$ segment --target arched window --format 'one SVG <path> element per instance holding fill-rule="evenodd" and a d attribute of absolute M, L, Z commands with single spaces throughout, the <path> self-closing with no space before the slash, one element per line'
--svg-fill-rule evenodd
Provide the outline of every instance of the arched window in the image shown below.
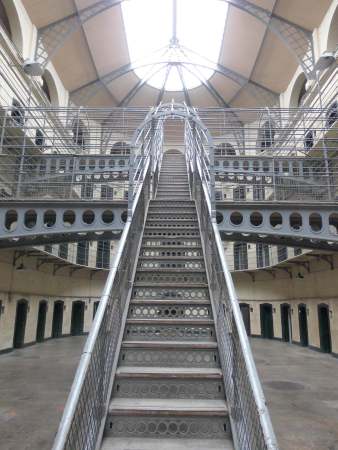
<path fill-rule="evenodd" d="M 247 270 L 248 268 L 248 259 L 247 244 L 245 243 L 235 243 L 234 246 L 234 269 L 237 270 Z"/>
<path fill-rule="evenodd" d="M 236 151 L 234 147 L 229 143 L 220 143 L 222 144 L 217 145 L 215 149 L 215 156 L 232 156 L 236 155 Z"/>
<path fill-rule="evenodd" d="M 45 76 L 43 76 L 42 79 L 42 89 L 46 96 L 49 102 L 51 102 L 51 95 L 49 85 L 47 81 Z"/>
<path fill-rule="evenodd" d="M 267 120 L 264 124 L 261 130 L 260 136 L 260 146 L 262 151 L 273 146 L 274 142 L 275 132 L 275 126 L 272 120 Z"/>
<path fill-rule="evenodd" d="M 270 248 L 268 244 L 262 243 L 257 243 L 256 246 L 256 260 L 257 266 L 258 268 L 262 268 L 270 265 Z"/>
<path fill-rule="evenodd" d="M 77 145 L 81 147 L 83 149 L 85 149 L 88 143 L 89 138 L 88 134 L 88 130 L 86 128 L 84 124 L 81 120 L 76 120 L 74 122 L 72 130 L 73 134 L 73 142 Z"/>
<path fill-rule="evenodd" d="M 44 144 L 44 135 L 42 131 L 43 130 L 37 129 L 36 132 L 35 140 L 35 144 L 40 147 L 42 147 Z"/>
<path fill-rule="evenodd" d="M 329 107 L 326 114 L 326 127 L 328 128 L 332 126 L 338 119 L 338 101 L 334 101 Z"/>
<path fill-rule="evenodd" d="M 300 107 L 303 103 L 305 99 L 306 92 L 306 87 L 307 79 L 304 73 L 300 73 L 297 77 L 295 81 L 291 92 L 290 101 L 290 107 L 292 108 L 296 108 Z"/>
<path fill-rule="evenodd" d="M 306 90 L 306 79 L 304 79 L 299 92 L 297 102 L 297 106 L 301 106 L 303 102 L 307 91 Z"/>
<path fill-rule="evenodd" d="M 111 155 L 130 155 L 130 148 L 126 142 L 120 141 L 122 142 L 117 142 L 114 144 L 113 145 L 110 152 Z"/>
<path fill-rule="evenodd" d="M 25 112 L 20 103 L 20 102 L 15 99 L 13 99 L 12 106 L 11 116 L 16 124 L 19 126 L 23 126 L 24 124 L 25 116 Z"/>
<path fill-rule="evenodd" d="M 96 263 L 96 267 L 101 268 L 109 269 L 110 265 L 110 241 L 105 241 L 101 240 L 103 241 L 98 241 L 97 246 Z"/>

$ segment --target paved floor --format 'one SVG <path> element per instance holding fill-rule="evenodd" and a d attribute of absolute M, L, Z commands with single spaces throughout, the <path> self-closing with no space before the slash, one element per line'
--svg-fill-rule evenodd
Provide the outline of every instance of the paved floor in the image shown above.
<path fill-rule="evenodd" d="M 281 450 L 338 450 L 338 360 L 310 350 L 273 341 L 254 339 L 252 343 L 257 364 L 263 383 Z M 0 356 L 0 450 L 50 450 L 57 427 L 84 341 L 81 336 L 50 341 Z"/>

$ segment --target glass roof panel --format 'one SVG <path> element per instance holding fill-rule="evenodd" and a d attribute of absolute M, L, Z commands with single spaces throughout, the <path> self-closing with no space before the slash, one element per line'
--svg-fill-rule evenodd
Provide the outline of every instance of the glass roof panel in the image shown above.
<path fill-rule="evenodd" d="M 218 0 L 177 0 L 176 15 L 174 7 L 175 0 L 129 0 L 122 3 L 122 8 L 130 58 L 135 72 L 140 79 L 146 79 L 151 68 L 155 69 L 167 64 L 171 66 L 170 70 L 157 71 L 153 77 L 148 76 L 147 84 L 161 90 L 165 84 L 166 91 L 179 91 L 183 90 L 182 78 L 186 88 L 191 89 L 201 85 L 203 80 L 207 80 L 213 75 L 214 70 L 210 61 L 214 63 L 218 61 L 221 48 L 228 6 L 226 2 Z M 177 65 L 181 65 L 181 72 L 178 71 Z"/>

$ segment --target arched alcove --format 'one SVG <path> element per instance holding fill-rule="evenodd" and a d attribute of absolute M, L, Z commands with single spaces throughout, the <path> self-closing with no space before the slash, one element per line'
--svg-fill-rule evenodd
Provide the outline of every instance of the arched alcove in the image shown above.
<path fill-rule="evenodd" d="M 12 35 L 9 18 L 8 17 L 6 9 L 3 2 L 1 0 L 0 5 L 0 24 L 1 26 L 6 32 L 10 38 L 11 39 L 12 39 Z"/>
<path fill-rule="evenodd" d="M 9 35 L 13 43 L 19 52 L 23 54 L 23 33 L 19 15 L 15 3 L 11 0 L 4 0 L 0 2 L 3 16 L 5 19 L 5 26 L 6 22 L 10 32 Z M 5 28 L 8 32 L 6 25 Z"/>
<path fill-rule="evenodd" d="M 291 92 L 290 101 L 290 105 L 288 105 L 292 108 L 296 108 L 302 105 L 306 91 L 306 84 L 307 80 L 305 75 L 302 71 L 298 76 L 295 81 Z"/>
<path fill-rule="evenodd" d="M 47 69 L 46 69 L 43 76 L 42 77 L 42 82 L 41 86 L 44 93 L 44 94 L 49 102 L 54 106 L 58 106 L 60 103 L 59 95 L 56 83 L 54 77 L 51 72 Z"/>

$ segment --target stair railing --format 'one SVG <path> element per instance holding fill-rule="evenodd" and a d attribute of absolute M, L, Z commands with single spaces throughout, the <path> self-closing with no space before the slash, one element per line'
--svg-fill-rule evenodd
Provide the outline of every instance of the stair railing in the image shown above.
<path fill-rule="evenodd" d="M 141 129 L 132 143 L 134 167 L 130 176 L 131 187 L 129 191 L 129 216 L 123 231 L 113 265 L 110 270 L 101 298 L 99 306 L 82 354 L 54 443 L 53 450 L 96 450 L 100 448 L 103 433 L 121 345 L 138 257 L 149 201 L 151 197 L 151 186 L 157 183 L 157 179 L 152 180 L 152 164 L 155 159 L 159 165 L 162 159 L 158 156 L 162 149 L 162 130 L 159 126 L 153 134 Z"/>
<path fill-rule="evenodd" d="M 212 138 L 202 129 L 197 130 L 199 125 L 187 120 L 185 130 L 185 145 L 190 187 L 197 209 L 208 277 L 222 371 L 234 442 L 236 450 L 278 450 L 278 445 L 271 422 L 266 402 L 253 357 L 240 309 L 232 278 L 228 268 L 220 235 L 216 222 L 215 205 L 215 198 L 212 192 L 214 188 L 213 183 Z"/>

